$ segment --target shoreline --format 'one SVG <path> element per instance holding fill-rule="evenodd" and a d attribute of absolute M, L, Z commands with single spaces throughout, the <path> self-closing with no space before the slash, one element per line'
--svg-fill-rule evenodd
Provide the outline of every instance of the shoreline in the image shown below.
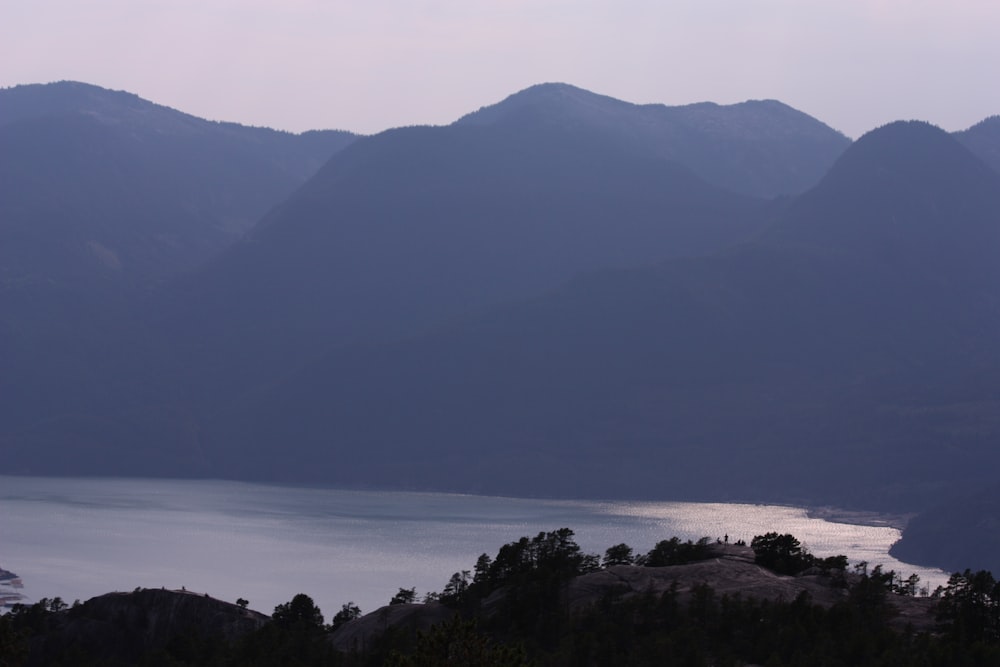
<path fill-rule="evenodd" d="M 917 513 L 888 513 L 860 510 L 850 510 L 829 506 L 821 506 L 817 507 L 805 507 L 808 518 L 814 518 L 836 523 L 876 527 L 890 527 L 902 531 Z"/>

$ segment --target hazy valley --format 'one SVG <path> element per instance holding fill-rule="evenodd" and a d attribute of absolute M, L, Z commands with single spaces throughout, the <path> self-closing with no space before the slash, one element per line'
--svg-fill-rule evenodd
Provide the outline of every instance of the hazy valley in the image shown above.
<path fill-rule="evenodd" d="M 775 101 L 683 106 L 633 105 L 561 84 L 535 86 L 441 127 L 403 127 L 366 137 L 340 132 L 284 133 L 204 121 L 129 95 L 80 84 L 64 83 L 0 90 L 0 447 L 6 474 L 201 477 L 557 497 L 780 501 L 928 514 L 914 521 L 910 557 L 948 568 L 987 567 L 997 572 L 995 471 L 1000 423 L 1000 116 L 953 135 L 920 122 L 891 123 L 852 142 L 821 122 Z M 962 532 L 948 535 L 951 554 L 932 551 L 960 515 Z"/>

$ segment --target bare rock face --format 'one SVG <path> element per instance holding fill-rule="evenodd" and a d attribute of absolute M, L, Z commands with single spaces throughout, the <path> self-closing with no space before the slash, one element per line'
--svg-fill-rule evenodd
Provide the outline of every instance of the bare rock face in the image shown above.
<path fill-rule="evenodd" d="M 858 581 L 858 575 L 847 573 L 825 574 L 814 568 L 796 576 L 781 575 L 755 564 L 753 551 L 747 546 L 709 545 L 714 558 L 694 563 L 664 567 L 616 566 L 577 577 L 570 582 L 566 592 L 567 603 L 573 611 L 582 611 L 610 595 L 619 599 L 642 594 L 660 595 L 674 589 L 683 603 L 697 586 L 707 585 L 719 596 L 727 595 L 764 600 L 791 602 L 805 592 L 813 604 L 829 607 L 848 598 L 850 585 Z M 933 599 L 886 593 L 886 601 L 895 611 L 893 625 L 899 629 L 910 626 L 917 630 L 929 630 L 934 626 Z"/>
<path fill-rule="evenodd" d="M 110 593 L 99 596 L 59 614 L 52 629 L 30 647 L 31 664 L 45 665 L 53 663 L 61 656 L 77 654 L 90 656 L 104 664 L 130 664 L 180 638 L 186 641 L 234 640 L 261 627 L 270 620 L 268 616 L 201 594 L 184 591 L 144 589 L 129 593 Z"/>
<path fill-rule="evenodd" d="M 829 577 L 819 575 L 787 576 L 779 575 L 755 564 L 727 558 L 715 558 L 710 560 L 688 564 L 665 567 L 616 566 L 578 577 L 571 582 L 566 595 L 571 609 L 582 610 L 610 594 L 620 597 L 650 593 L 660 595 L 674 589 L 682 600 L 686 600 L 692 590 L 699 586 L 708 585 L 719 595 L 740 595 L 759 599 L 792 601 L 803 592 L 807 592 L 814 603 L 829 606 L 846 597 L 846 589 L 831 586 Z"/>
<path fill-rule="evenodd" d="M 684 601 L 695 587 L 708 585 L 719 595 L 740 595 L 759 599 L 791 601 L 805 591 L 814 602 L 828 607 L 846 596 L 846 589 L 833 585 L 831 578 L 817 573 L 793 577 L 780 575 L 754 563 L 754 551 L 749 546 L 730 544 L 709 544 L 708 548 L 712 558 L 700 562 L 664 567 L 616 566 L 580 576 L 570 582 L 566 595 L 571 609 L 581 610 L 610 594 L 619 597 L 650 593 L 660 595 L 673 589 Z"/>

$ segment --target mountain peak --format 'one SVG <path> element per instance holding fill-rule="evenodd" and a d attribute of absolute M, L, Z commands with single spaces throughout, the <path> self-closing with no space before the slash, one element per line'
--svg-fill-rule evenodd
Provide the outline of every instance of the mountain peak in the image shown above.
<path fill-rule="evenodd" d="M 0 125 L 27 118 L 42 116 L 64 116 L 70 114 L 88 114 L 98 118 L 119 117 L 128 111 L 148 111 L 159 107 L 132 93 L 107 89 L 91 84 L 74 81 L 61 81 L 52 83 L 19 85 L 0 91 L 3 101 L 0 111 Z"/>
<path fill-rule="evenodd" d="M 740 193 L 766 197 L 799 193 L 815 184 L 849 143 L 846 137 L 813 118 L 775 100 L 756 100 L 730 105 L 703 102 L 680 106 L 657 104 L 635 104 L 592 92 L 564 83 L 543 83 L 522 90 L 493 105 L 482 108 L 456 121 L 456 125 L 498 126 L 545 136 L 555 131 L 591 135 L 620 150 L 656 159 L 665 159 L 681 164 L 709 182 Z"/>
<path fill-rule="evenodd" d="M 892 122 L 868 132 L 851 145 L 837 161 L 817 189 L 861 188 L 870 189 L 876 184 L 886 186 L 894 184 L 894 194 L 901 195 L 900 186 L 922 190 L 940 191 L 992 185 L 996 177 L 988 167 L 950 134 L 927 122 L 910 120 Z"/>
<path fill-rule="evenodd" d="M 168 135 L 201 135 L 218 125 L 238 126 L 216 123 L 152 102 L 132 93 L 107 89 L 91 84 L 73 81 L 61 81 L 53 83 L 20 85 L 0 91 L 0 126 L 26 120 L 64 118 L 76 118 L 106 126 L 140 128 Z"/>
<path fill-rule="evenodd" d="M 530 112 L 533 116 L 543 116 L 549 119 L 564 119 L 575 116 L 605 115 L 637 107 L 635 105 L 607 96 L 601 95 L 566 83 L 556 82 L 549 82 L 534 85 L 513 94 L 498 103 L 483 107 L 459 119 L 455 124 L 487 125 L 514 118 Z"/>
<path fill-rule="evenodd" d="M 1000 115 L 994 115 L 983 120 L 964 131 L 955 133 L 955 137 L 966 147 L 1000 174 Z"/>
<path fill-rule="evenodd" d="M 995 133 L 1000 131 L 1000 114 L 990 116 L 975 124 L 963 132 L 987 131 Z"/>
<path fill-rule="evenodd" d="M 783 220 L 771 229 L 762 241 L 811 247 L 820 251 L 865 256 L 889 265 L 921 266 L 928 271 L 937 265 L 962 266 L 964 271 L 975 271 L 994 265 L 996 252 L 1000 252 L 1000 221 L 995 216 L 1000 207 L 1000 176 L 945 131 L 923 121 L 897 121 L 868 132 L 847 149 L 820 184 L 797 200 Z"/>
<path fill-rule="evenodd" d="M 845 158 L 855 154 L 878 155 L 892 159 L 924 158 L 943 150 L 952 150 L 958 146 L 949 134 L 940 128 L 928 122 L 919 120 L 897 120 L 878 127 L 862 135 L 845 154 Z"/>

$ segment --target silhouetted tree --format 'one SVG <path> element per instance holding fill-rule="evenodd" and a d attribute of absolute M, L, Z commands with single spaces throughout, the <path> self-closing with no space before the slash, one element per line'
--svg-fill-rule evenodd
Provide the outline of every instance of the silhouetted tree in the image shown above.
<path fill-rule="evenodd" d="M 277 605 L 271 617 L 275 624 L 284 626 L 293 625 L 303 625 L 311 627 L 323 628 L 323 615 L 310 596 L 301 593 L 294 596 L 290 602 Z"/>
<path fill-rule="evenodd" d="M 605 553 L 602 564 L 605 568 L 617 565 L 631 565 L 634 561 L 633 551 L 631 547 L 626 544 L 622 543 L 608 548 Z"/>
<path fill-rule="evenodd" d="M 710 541 L 708 537 L 704 537 L 695 542 L 688 540 L 682 543 L 679 538 L 675 536 L 669 539 L 658 542 L 651 551 L 635 560 L 637 564 L 649 567 L 662 567 L 699 561 L 708 557 L 709 552 L 708 545 Z"/>
<path fill-rule="evenodd" d="M 949 579 L 948 584 L 940 594 L 940 599 L 936 611 L 938 620 L 951 636 L 961 641 L 981 641 L 985 640 L 993 642 L 1000 640 L 1000 585 L 989 571 L 982 570 L 974 573 L 967 568 L 964 572 L 953 574 Z"/>
<path fill-rule="evenodd" d="M 804 549 L 798 539 L 790 534 L 779 534 L 775 532 L 770 532 L 763 535 L 755 536 L 750 543 L 755 555 L 755 562 L 760 565 L 780 574 L 795 574 L 807 568 L 813 564 L 815 559 Z"/>
<path fill-rule="evenodd" d="M 440 600 L 445 603 L 456 603 L 461 601 L 468 590 L 470 583 L 470 573 L 467 569 L 462 571 L 454 573 L 450 578 L 440 596 Z"/>
<path fill-rule="evenodd" d="M 362 613 L 359 607 L 353 601 L 343 604 L 341 609 L 332 618 L 330 629 L 335 630 L 350 621 L 360 617 Z"/>
<path fill-rule="evenodd" d="M 28 645 L 24 634 L 15 630 L 11 614 L 0 615 L 0 667 L 14 667 L 24 664 L 28 654 Z"/>
<path fill-rule="evenodd" d="M 486 553 L 482 553 L 478 558 L 474 567 L 473 584 L 479 585 L 488 583 L 490 570 L 492 564 L 492 560 Z"/>
<path fill-rule="evenodd" d="M 407 604 L 413 604 L 416 600 L 416 587 L 407 589 L 401 587 L 395 595 L 391 598 L 389 603 L 390 605 Z"/>

